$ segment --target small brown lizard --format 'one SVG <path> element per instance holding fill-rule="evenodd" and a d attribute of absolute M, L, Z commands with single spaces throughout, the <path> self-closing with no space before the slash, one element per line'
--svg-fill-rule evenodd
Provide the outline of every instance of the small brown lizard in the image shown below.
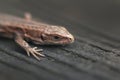
<path fill-rule="evenodd" d="M 27 43 L 30 41 L 34 43 L 34 44 L 45 45 L 55 45 L 53 44 L 61 45 L 68 44 L 74 42 L 74 38 L 64 27 L 52 25 L 47 24 L 39 22 L 32 20 L 31 19 L 31 15 L 27 13 L 25 16 L 26 19 L 17 17 L 15 16 L 4 14 L 0 14 L 0 36 L 1 36 L 9 38 L 13 38 L 17 44 L 18 44 L 26 51 L 28 56 L 30 56 L 31 53 L 35 58 L 37 58 L 39 60 L 41 59 L 37 56 L 44 56 L 44 55 L 40 53 L 43 50 L 41 49 L 36 48 L 38 47 L 33 47 L 33 48 Z"/>

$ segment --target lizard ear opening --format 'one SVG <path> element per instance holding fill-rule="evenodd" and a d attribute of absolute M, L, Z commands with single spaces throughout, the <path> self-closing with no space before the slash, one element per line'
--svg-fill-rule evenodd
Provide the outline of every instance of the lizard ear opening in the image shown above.
<path fill-rule="evenodd" d="M 40 37 L 42 41 L 45 41 L 47 38 L 48 37 L 44 34 L 43 33 Z"/>
<path fill-rule="evenodd" d="M 44 37 L 42 35 L 40 36 L 42 41 L 44 41 Z"/>

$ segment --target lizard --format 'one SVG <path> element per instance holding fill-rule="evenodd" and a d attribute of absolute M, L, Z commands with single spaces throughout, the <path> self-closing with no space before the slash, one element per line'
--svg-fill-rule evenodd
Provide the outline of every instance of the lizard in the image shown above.
<path fill-rule="evenodd" d="M 61 26 L 54 25 L 48 24 L 42 22 L 36 21 L 31 19 L 31 14 L 27 13 L 25 14 L 25 18 L 23 18 L 7 14 L 1 13 L 0 14 L 0 36 L 10 38 L 10 39 L 14 39 L 15 42 L 25 50 L 28 56 L 32 55 L 33 56 L 37 59 L 40 60 L 40 57 L 42 57 L 46 56 L 41 53 L 43 50 L 36 47 L 31 47 L 29 44 L 29 42 L 31 42 L 38 45 L 62 45 L 69 44 L 74 42 L 74 38 L 73 36 L 65 27 Z"/>

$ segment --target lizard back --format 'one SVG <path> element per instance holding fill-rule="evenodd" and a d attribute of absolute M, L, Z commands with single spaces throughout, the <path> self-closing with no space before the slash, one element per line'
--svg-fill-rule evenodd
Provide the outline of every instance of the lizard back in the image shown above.
<path fill-rule="evenodd" d="M 43 28 L 43 31 L 45 27 L 46 28 L 49 26 L 46 24 L 35 21 L 31 20 L 27 21 L 26 19 L 14 16 L 6 14 L 0 13 L 0 27 L 8 26 L 11 27 L 21 28 L 35 30 L 39 30 L 40 28 L 41 32 Z"/>

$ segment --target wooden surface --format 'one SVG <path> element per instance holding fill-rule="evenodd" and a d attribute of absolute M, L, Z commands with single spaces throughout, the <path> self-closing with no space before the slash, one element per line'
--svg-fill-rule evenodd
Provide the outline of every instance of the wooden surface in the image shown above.
<path fill-rule="evenodd" d="M 40 61 L 38 61 L 33 57 L 28 57 L 23 49 L 22 49 L 12 40 L 0 37 L 0 80 L 120 80 L 120 35 L 119 37 L 120 31 L 120 22 L 119 24 L 120 18 L 119 14 L 120 2 L 117 0 L 112 1 L 108 0 L 92 0 L 88 1 L 84 0 L 0 0 L 0 12 L 2 12 L 23 17 L 24 12 L 30 12 L 36 20 L 40 20 L 45 22 L 47 23 L 65 26 L 75 37 L 76 38 L 75 43 L 65 46 L 38 46 L 39 48 L 43 48 L 44 50 L 44 54 L 47 56 Z M 34 47 L 35 45 L 30 44 Z"/>

